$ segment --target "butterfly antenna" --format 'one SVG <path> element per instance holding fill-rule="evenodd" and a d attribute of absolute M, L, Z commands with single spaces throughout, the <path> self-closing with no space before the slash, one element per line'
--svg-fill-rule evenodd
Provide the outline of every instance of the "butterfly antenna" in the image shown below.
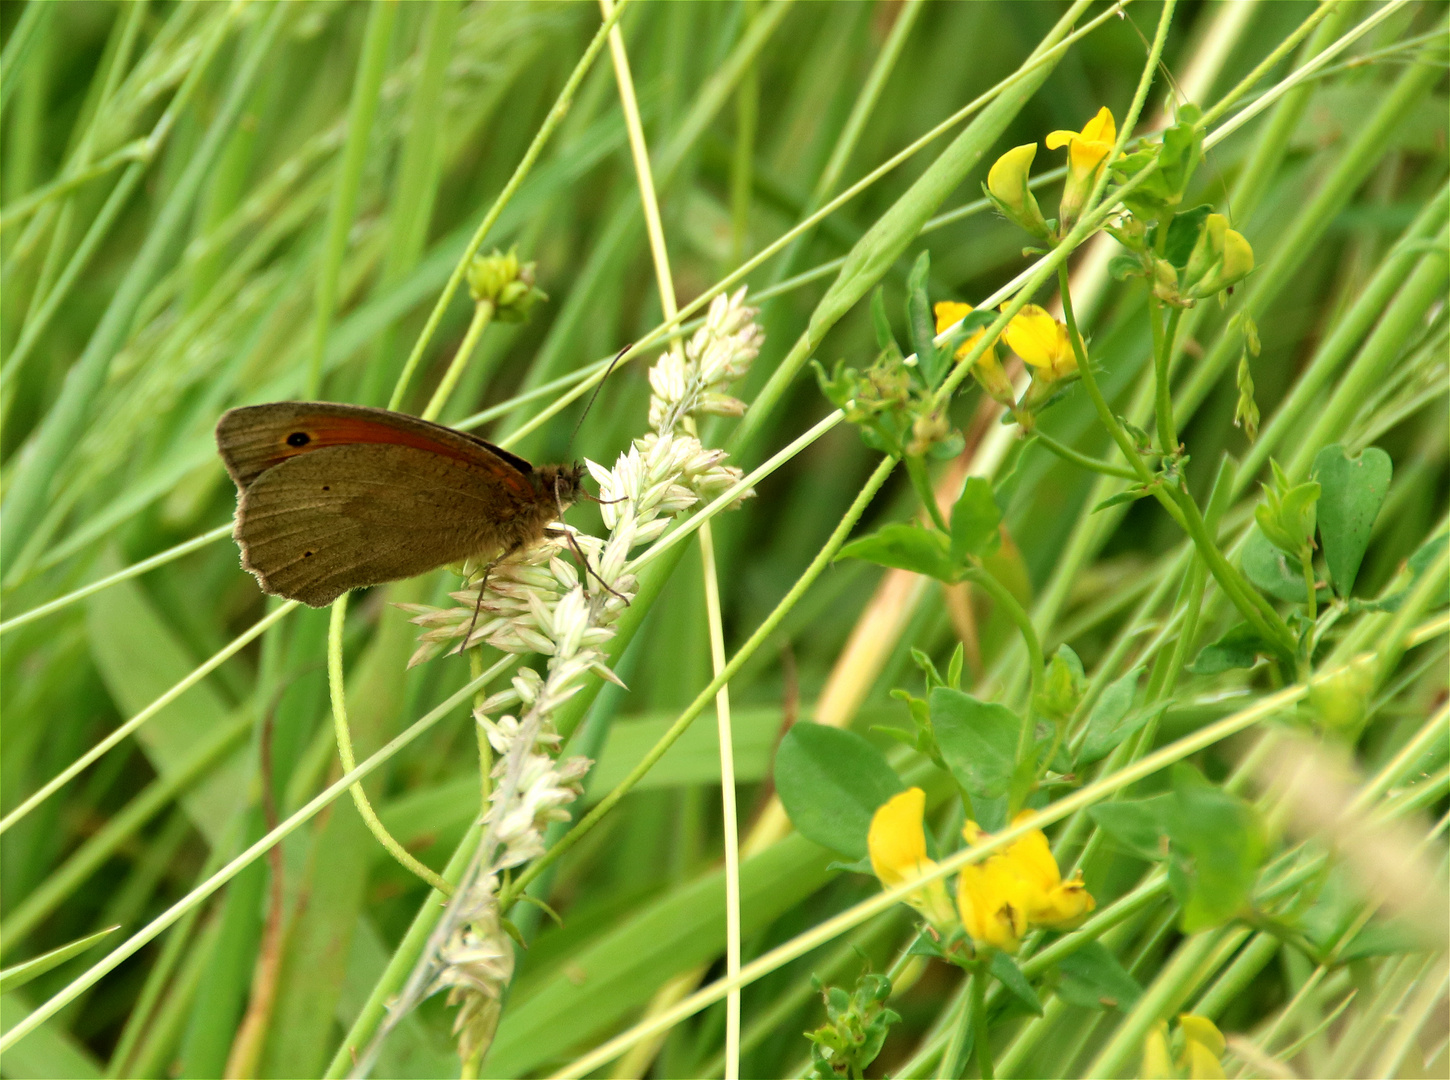
<path fill-rule="evenodd" d="M 612 372 L 619 361 L 629 352 L 633 345 L 627 345 L 616 354 L 610 362 L 604 374 L 592 393 L 571 434 L 568 447 L 572 448 L 573 443 L 584 420 L 590 411 L 601 390 L 604 383 Z"/>

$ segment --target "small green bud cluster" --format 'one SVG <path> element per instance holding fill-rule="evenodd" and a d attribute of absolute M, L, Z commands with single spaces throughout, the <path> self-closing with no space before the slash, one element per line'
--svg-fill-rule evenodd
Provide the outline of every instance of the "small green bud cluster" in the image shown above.
<path fill-rule="evenodd" d="M 893 986 L 887 976 L 867 971 L 861 976 L 851 994 L 838 987 L 824 987 L 814 976 L 811 983 L 824 999 L 828 1021 L 824 1026 L 805 1034 L 812 1044 L 813 1076 L 818 1078 L 863 1077 L 865 1069 L 879 1054 L 891 1024 L 898 1022 L 901 1016 L 885 1006 Z"/>
<path fill-rule="evenodd" d="M 520 323 L 526 321 L 533 306 L 540 301 L 547 299 L 547 295 L 535 287 L 535 262 L 520 263 L 514 247 L 505 255 L 496 250 L 489 256 L 476 255 L 468 267 L 467 278 L 472 297 L 476 303 L 491 303 L 494 308 L 494 318 L 502 322 Z"/>

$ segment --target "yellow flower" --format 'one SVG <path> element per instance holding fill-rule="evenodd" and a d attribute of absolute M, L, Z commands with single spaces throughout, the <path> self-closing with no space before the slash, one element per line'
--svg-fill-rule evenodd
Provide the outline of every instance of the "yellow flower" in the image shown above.
<path fill-rule="evenodd" d="M 1194 1080 L 1223 1080 L 1225 1074 L 1220 1061 L 1226 1045 L 1223 1035 L 1208 1018 L 1182 1013 L 1178 1018 L 1178 1025 L 1184 1044 L 1176 1062 L 1172 1058 L 1169 1043 L 1167 1022 L 1158 1020 L 1146 1037 L 1140 1076 L 1145 1080 L 1173 1080 L 1184 1077 Z"/>
<path fill-rule="evenodd" d="M 1036 237 L 1046 239 L 1049 233 L 1045 220 L 1029 187 L 1030 168 L 1036 153 L 1036 143 L 1015 147 L 997 159 L 989 171 L 985 192 L 1003 215 Z"/>
<path fill-rule="evenodd" d="M 999 852 L 978 863 L 965 866 L 960 875 L 957 894 L 958 908 L 964 928 L 976 943 L 1011 953 L 1017 950 L 1028 927 L 1023 881 L 1006 857 Z M 963 835 L 973 847 L 987 837 L 975 822 L 967 821 Z"/>
<path fill-rule="evenodd" d="M 1065 324 L 1055 320 L 1044 308 L 1028 303 L 1010 321 L 1003 334 L 1008 345 L 1024 362 L 1038 369 L 1039 377 L 1052 381 L 1077 372 L 1077 363 Z M 1003 311 L 1009 305 L 1003 304 Z"/>
<path fill-rule="evenodd" d="M 1013 953 L 1029 926 L 1061 927 L 1076 921 L 1096 907 L 1078 875 L 1064 882 L 1042 831 L 1034 829 L 982 862 L 963 868 L 958 890 L 958 905 L 964 927 L 976 942 Z M 974 821 L 967 822 L 962 833 L 970 846 L 977 846 L 989 837 Z M 1013 825 L 1019 825 L 1036 815 L 1026 810 L 1014 817 Z"/>
<path fill-rule="evenodd" d="M 1220 1061 L 1225 1049 L 1225 1039 L 1217 1027 L 1207 1018 L 1189 1014 L 1181 1014 L 1178 1019 L 1180 1029 L 1185 1038 L 1185 1046 L 1179 1068 L 1185 1068 L 1191 1080 L 1223 1080 L 1225 1074 Z"/>
<path fill-rule="evenodd" d="M 1079 132 L 1060 130 L 1050 133 L 1045 141 L 1047 147 L 1054 150 L 1065 146 L 1069 148 L 1070 169 L 1077 171 L 1094 171 L 1111 150 L 1116 138 L 1115 120 L 1110 110 L 1104 106 Z"/>
<path fill-rule="evenodd" d="M 892 797 L 874 813 L 868 833 L 868 850 L 873 871 L 887 889 L 907 883 L 934 869 L 937 864 L 927 856 L 923 823 L 926 796 L 921 788 L 913 787 Z M 935 926 L 947 926 L 954 922 L 951 904 L 943 880 L 937 879 L 910 894 L 907 901 Z"/>
<path fill-rule="evenodd" d="M 1173 1064 L 1168 1042 L 1168 1030 L 1167 1023 L 1161 1019 L 1156 1021 L 1145 1038 L 1143 1058 L 1140 1070 L 1141 1080 L 1174 1080 L 1177 1074 Z"/>
<path fill-rule="evenodd" d="M 1080 872 L 1064 882 L 1042 830 L 1032 830 L 1009 846 L 1005 852 L 1006 858 L 1014 864 L 1029 887 L 1027 893 L 1027 918 L 1034 926 L 1061 927 L 1075 922 L 1095 908 L 1095 900 L 1085 889 Z M 1020 812 L 1013 820 L 1014 827 L 1036 816 L 1032 810 Z"/>
<path fill-rule="evenodd" d="M 1045 140 L 1046 146 L 1053 150 L 1065 147 L 1069 149 L 1068 175 L 1059 209 L 1059 234 L 1067 232 L 1076 220 L 1097 179 L 1100 168 L 1113 147 L 1117 136 L 1114 118 L 1108 108 L 1104 107 L 1084 127 L 1081 132 L 1062 130 L 1051 132 Z"/>
<path fill-rule="evenodd" d="M 1015 395 L 1012 383 L 1003 370 L 994 344 L 986 349 L 974 364 L 972 373 L 987 394 L 1000 403 L 1010 407 L 1014 403 Z M 972 305 L 961 302 L 944 301 L 935 303 L 936 333 L 940 334 L 970 314 L 974 309 Z M 986 332 L 982 329 L 974 333 L 956 352 L 956 359 L 961 360 Z"/>

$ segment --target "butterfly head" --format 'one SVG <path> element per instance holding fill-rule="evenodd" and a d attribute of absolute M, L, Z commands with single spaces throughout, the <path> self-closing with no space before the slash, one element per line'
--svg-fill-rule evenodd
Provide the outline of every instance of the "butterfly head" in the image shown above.
<path fill-rule="evenodd" d="M 535 477 L 542 494 L 555 503 L 560 514 L 583 495 L 582 481 L 586 471 L 585 466 L 578 464 L 569 465 L 546 465 L 535 469 Z"/>

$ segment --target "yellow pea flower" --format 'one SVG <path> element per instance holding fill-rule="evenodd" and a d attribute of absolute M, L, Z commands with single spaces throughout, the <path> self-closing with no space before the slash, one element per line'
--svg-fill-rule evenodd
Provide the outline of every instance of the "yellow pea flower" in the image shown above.
<path fill-rule="evenodd" d="M 977 360 L 972 370 L 974 376 L 987 394 L 1000 403 L 1009 407 L 1014 403 L 1015 395 L 1012 383 L 1003 370 L 994 345 L 988 347 Z M 972 305 L 962 302 L 942 301 L 934 305 L 936 324 L 936 333 L 940 334 L 975 310 Z M 986 332 L 982 329 L 973 334 L 956 352 L 956 359 L 961 360 Z"/>
<path fill-rule="evenodd" d="M 1036 153 L 1036 143 L 1016 147 L 999 157 L 991 167 L 984 190 L 1003 215 L 1036 237 L 1046 239 L 1049 234 L 1046 222 L 1029 187 L 1030 168 Z"/>
<path fill-rule="evenodd" d="M 1113 147 L 1117 136 L 1114 118 L 1110 110 L 1104 107 L 1084 127 L 1081 132 L 1062 130 L 1051 132 L 1044 141 L 1050 150 L 1067 147 L 1069 152 L 1068 175 L 1059 209 L 1059 234 L 1066 233 L 1076 221 L 1084 203 L 1096 182 L 1100 168 Z"/>
<path fill-rule="evenodd" d="M 1048 381 L 1053 381 L 1075 373 L 1077 364 L 1066 325 L 1053 318 L 1046 310 L 1036 304 L 1027 304 L 1010 321 L 1003 334 L 1006 343 L 1025 362 L 1038 370 L 1038 376 Z M 1003 311 L 1009 305 L 1003 304 Z"/>
<path fill-rule="evenodd" d="M 1033 830 L 982 862 L 963 868 L 958 890 L 958 905 L 964 926 L 975 941 L 1013 953 L 1029 926 L 1058 928 L 1074 922 L 1095 908 L 1095 902 L 1077 875 L 1064 883 L 1042 830 Z M 989 837 L 974 821 L 967 822 L 962 833 L 972 847 L 980 844 Z M 1036 815 L 1026 810 L 1014 817 L 1013 825 L 1021 824 Z"/>
<path fill-rule="evenodd" d="M 1143 1056 L 1140 1072 L 1140 1080 L 1176 1080 L 1177 1074 L 1172 1059 L 1168 1041 L 1168 1029 L 1166 1021 L 1160 1020 L 1155 1022 L 1145 1038 Z"/>
<path fill-rule="evenodd" d="M 1190 1080 L 1222 1080 L 1225 1076 L 1221 1061 L 1226 1045 L 1223 1035 L 1210 1019 L 1190 1014 L 1181 1014 L 1178 1018 L 1180 1028 L 1185 1038 L 1184 1052 L 1179 1067 L 1186 1069 Z"/>
<path fill-rule="evenodd" d="M 1095 909 L 1095 900 L 1084 886 L 1080 872 L 1066 881 L 1062 880 L 1059 868 L 1042 831 L 1033 830 L 1010 845 L 1005 852 L 1006 858 L 1012 862 L 1029 887 L 1026 893 L 1028 920 L 1032 925 L 1057 928 L 1073 923 Z M 1014 826 L 1034 818 L 1034 812 L 1029 810 L 1018 814 L 1013 820 Z"/>
<path fill-rule="evenodd" d="M 958 883 L 957 902 L 963 926 L 978 947 L 987 946 L 1011 953 L 1017 950 L 1028 927 L 1023 881 L 1007 858 L 999 852 L 982 861 L 963 867 Z M 968 821 L 962 833 L 972 847 L 980 844 L 987 836 L 974 821 Z"/>
<path fill-rule="evenodd" d="M 913 787 L 892 797 L 875 811 L 868 832 L 868 851 L 873 871 L 886 888 L 893 888 L 911 881 L 935 868 L 937 864 L 927 856 L 923 822 L 926 796 L 921 788 Z M 937 879 L 910 894 L 907 901 L 936 927 L 949 927 L 955 920 L 943 880 Z"/>
<path fill-rule="evenodd" d="M 1209 1019 L 1191 1014 L 1181 1014 L 1178 1018 L 1178 1028 L 1183 1037 L 1183 1049 L 1175 1062 L 1170 1051 L 1167 1022 L 1158 1020 L 1146 1036 L 1140 1075 L 1143 1080 L 1175 1080 L 1186 1077 L 1190 1080 L 1222 1080 L 1226 1076 L 1220 1061 L 1226 1045 L 1223 1035 Z"/>

